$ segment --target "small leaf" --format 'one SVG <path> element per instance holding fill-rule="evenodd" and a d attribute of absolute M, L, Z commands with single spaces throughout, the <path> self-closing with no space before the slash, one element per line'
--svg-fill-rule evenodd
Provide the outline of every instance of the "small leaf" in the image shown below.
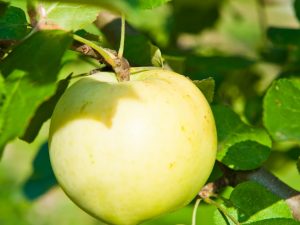
<path fill-rule="evenodd" d="M 290 209 L 284 200 L 280 199 L 279 197 L 268 190 L 266 188 L 255 182 L 250 181 L 242 183 L 235 187 L 230 196 L 229 200 L 222 204 L 222 207 L 224 207 L 228 213 L 241 223 L 250 224 L 253 222 L 269 219 L 280 218 L 292 218 L 292 214 Z M 235 225 L 232 221 L 216 210 L 215 212 L 214 219 L 217 225 Z"/>
<path fill-rule="evenodd" d="M 246 225 L 300 225 L 300 222 L 297 221 L 292 219 L 284 218 L 271 218 L 273 219 L 268 219 L 245 224 Z"/>
<path fill-rule="evenodd" d="M 267 133 L 262 129 L 249 126 L 243 123 L 237 115 L 227 107 L 219 106 L 212 107 L 217 127 L 218 141 L 218 150 L 217 159 L 229 167 L 236 170 L 247 170 L 254 169 L 260 166 L 268 157 L 270 153 L 271 141 Z"/>
<path fill-rule="evenodd" d="M 5 11 L 4 16 L 3 14 L 0 18 L 0 40 L 19 40 L 23 38 L 28 33 L 26 16 L 23 10 L 19 8 L 11 6 L 9 6 Z"/>
<path fill-rule="evenodd" d="M 159 67 L 163 67 L 163 60 L 160 49 L 156 46 L 154 45 L 150 45 L 150 50 L 151 62 L 153 66 Z"/>
<path fill-rule="evenodd" d="M 300 125 L 299 121 L 300 115 L 300 79 L 281 79 L 276 81 L 272 84 L 264 98 L 264 104 L 263 120 L 264 124 L 268 131 L 271 135 L 273 139 L 277 141 L 296 140 L 300 141 Z"/>
<path fill-rule="evenodd" d="M 31 175 L 26 181 L 23 187 L 23 191 L 25 195 L 28 199 L 33 200 L 37 198 L 47 192 L 49 189 L 57 184 L 50 162 L 48 146 L 48 143 L 46 143 L 41 146 L 33 162 L 33 171 Z"/>
<path fill-rule="evenodd" d="M 66 77 L 68 78 L 59 81 L 55 94 L 41 104 L 37 109 L 34 116 L 32 118 L 25 132 L 21 138 L 22 139 L 30 143 L 36 138 L 41 127 L 46 120 L 50 119 L 56 104 L 61 96 L 67 88 L 70 81 L 71 76 Z"/>
<path fill-rule="evenodd" d="M 201 91 L 205 96 L 208 102 L 211 103 L 213 101 L 215 85 L 215 82 L 213 78 L 206 78 L 208 79 L 198 80 L 194 80 L 193 82 Z"/>
<path fill-rule="evenodd" d="M 46 19 L 47 23 L 53 23 L 66 30 L 78 30 L 83 28 L 87 25 L 91 23 L 96 20 L 97 15 L 100 10 L 100 7 L 83 4 L 74 4 L 58 2 L 50 3 L 45 2 L 41 2 L 41 5 L 45 8 L 46 12 Z"/>

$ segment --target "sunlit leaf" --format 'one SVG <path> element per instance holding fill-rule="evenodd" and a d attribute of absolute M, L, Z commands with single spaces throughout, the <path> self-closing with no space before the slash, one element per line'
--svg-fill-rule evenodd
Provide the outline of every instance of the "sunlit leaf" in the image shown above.
<path fill-rule="evenodd" d="M 47 2 L 42 2 L 41 4 L 45 9 L 46 13 L 46 17 L 47 23 L 51 23 L 55 24 L 64 29 L 69 30 L 78 30 L 83 28 L 87 25 L 91 23 L 96 20 L 97 15 L 101 9 L 97 6 L 82 4 L 74 4 L 58 2 L 51 3 Z"/>
<path fill-rule="evenodd" d="M 0 156 L 7 142 L 23 134 L 25 130 L 36 110 L 45 100 L 50 98 L 54 93 L 56 89 L 56 78 L 61 66 L 60 62 L 64 53 L 69 46 L 72 40 L 69 34 L 62 31 L 45 31 L 37 32 L 14 48 L 14 50 L 1 62 L 0 67 L 4 80 L 5 88 L 2 95 L 2 102 L 0 110 Z"/>
<path fill-rule="evenodd" d="M 292 214 L 290 209 L 284 200 L 280 199 L 279 197 L 268 190 L 264 187 L 257 183 L 250 181 L 239 184 L 232 192 L 228 201 L 222 205 L 228 213 L 241 223 L 252 224 L 252 222 L 261 221 L 261 220 L 279 218 L 292 218 Z M 234 223 L 227 217 L 223 214 L 216 210 L 214 217 L 216 225 L 234 225 Z"/>
<path fill-rule="evenodd" d="M 299 121 L 300 115 L 300 79 L 282 79 L 275 81 L 269 89 L 264 99 L 264 107 L 263 118 L 264 124 L 274 140 L 280 141 L 293 140 L 300 140 L 300 125 Z"/>

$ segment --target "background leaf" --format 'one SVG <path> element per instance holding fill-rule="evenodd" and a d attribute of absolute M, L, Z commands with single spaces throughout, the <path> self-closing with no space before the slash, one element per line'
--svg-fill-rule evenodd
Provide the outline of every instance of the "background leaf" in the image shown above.
<path fill-rule="evenodd" d="M 264 124 L 268 131 L 271 135 L 273 139 L 278 141 L 293 140 L 300 140 L 300 125 L 299 121 L 300 115 L 300 79 L 281 79 L 274 82 L 268 91 L 264 98 L 264 109 L 263 116 Z"/>
<path fill-rule="evenodd" d="M 267 133 L 263 129 L 251 127 L 243 123 L 235 113 L 228 108 L 221 106 L 213 106 L 213 111 L 215 118 L 217 128 L 218 140 L 218 150 L 217 159 L 229 167 L 236 170 L 247 170 L 256 168 L 262 164 L 268 157 L 270 153 L 271 141 Z"/>
<path fill-rule="evenodd" d="M 214 76 L 214 79 L 217 75 L 221 75 L 228 72 L 237 70 L 244 69 L 253 65 L 255 61 L 244 57 L 238 56 L 207 56 L 187 55 L 185 62 L 185 73 L 192 79 L 198 79 L 205 78 L 208 76 Z"/>
<path fill-rule="evenodd" d="M 197 33 L 201 31 L 205 28 L 213 26 L 221 14 L 219 14 L 223 0 L 211 0 L 203 1 L 183 0 L 185 1 L 179 0 L 173 0 L 172 3 L 173 11 L 173 15 L 171 19 L 172 23 L 172 32 L 175 37 L 181 32 L 188 33 Z"/>

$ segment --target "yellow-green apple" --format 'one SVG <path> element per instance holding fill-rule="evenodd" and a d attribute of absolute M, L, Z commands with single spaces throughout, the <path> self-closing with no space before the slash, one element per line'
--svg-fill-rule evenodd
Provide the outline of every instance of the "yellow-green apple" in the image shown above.
<path fill-rule="evenodd" d="M 135 225 L 147 220 L 175 210 L 188 204 L 195 196 L 205 183 L 214 165 L 216 154 L 216 131 L 214 119 L 209 105 L 200 90 L 186 77 L 173 72 L 161 69 L 155 69 L 142 72 L 132 75 L 130 81 L 118 82 L 113 73 L 102 72 L 81 79 L 71 86 L 60 99 L 54 111 L 51 122 L 49 142 L 52 167 L 59 183 L 67 195 L 80 207 L 90 214 L 109 224 L 118 225 Z"/>

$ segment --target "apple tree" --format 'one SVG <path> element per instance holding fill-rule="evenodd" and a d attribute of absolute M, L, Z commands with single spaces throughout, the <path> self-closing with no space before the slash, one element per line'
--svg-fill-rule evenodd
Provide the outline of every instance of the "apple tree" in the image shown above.
<path fill-rule="evenodd" d="M 0 6 L 0 224 L 10 225 L 17 224 L 71 224 L 158 225 L 162 224 L 261 225 L 300 225 L 300 40 L 300 1 L 260 0 L 241 1 L 235 0 L 85 0 L 26 0 L 1 0 Z M 119 152 L 114 155 L 109 151 L 96 152 L 103 147 L 108 150 L 113 145 Z M 138 106 L 132 103 L 138 92 L 141 97 Z M 58 185 L 58 181 L 65 192 L 82 210 L 69 200 Z M 165 162 L 172 171 L 171 177 L 163 168 Z M 129 141 L 136 134 L 139 141 Z"/>

